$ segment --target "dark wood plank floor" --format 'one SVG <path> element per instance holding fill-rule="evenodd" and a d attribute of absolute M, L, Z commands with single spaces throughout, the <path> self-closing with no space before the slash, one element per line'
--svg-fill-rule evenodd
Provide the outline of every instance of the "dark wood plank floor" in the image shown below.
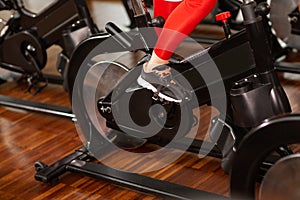
<path fill-rule="evenodd" d="M 14 109 L 6 107 L 0 107 L 0 153 L 1 157 L 0 164 L 0 199 L 6 200 L 11 199 L 109 199 L 162 199 L 159 197 L 142 193 L 117 186 L 104 181 L 91 178 L 76 174 L 68 174 L 61 178 L 60 182 L 54 185 L 49 185 L 38 182 L 34 179 L 35 170 L 33 166 L 36 161 L 41 160 L 46 163 L 50 164 L 71 153 L 82 145 L 72 121 L 66 118 Z M 220 167 L 220 160 L 213 158 L 208 158 L 199 159 L 198 155 L 186 153 L 180 159 L 163 169 L 146 174 L 144 175 L 152 177 L 227 196 L 229 195 L 228 175 L 225 174 Z M 61 86 L 54 85 L 50 85 L 37 95 L 35 96 L 25 93 L 21 86 L 15 82 L 11 82 L 0 85 L 0 94 L 25 99 L 66 106 L 70 106 L 68 94 L 64 92 Z M 294 112 L 300 112 L 300 81 L 294 81 L 282 79 L 282 82 L 290 100 Z M 50 57 L 47 70 L 52 71 L 55 66 L 55 56 L 56 49 L 49 51 Z M 96 11 L 100 5 L 99 1 L 91 1 L 92 8 L 95 18 L 101 14 Z M 112 158 L 111 162 L 121 159 L 120 157 L 107 155 Z M 204 126 L 208 126 L 209 120 L 204 123 Z M 120 165 L 125 165 L 126 163 L 119 162 Z M 133 164 L 139 166 L 139 161 Z M 146 164 L 141 159 L 140 163 Z M 202 127 L 203 131 L 208 128 Z"/>

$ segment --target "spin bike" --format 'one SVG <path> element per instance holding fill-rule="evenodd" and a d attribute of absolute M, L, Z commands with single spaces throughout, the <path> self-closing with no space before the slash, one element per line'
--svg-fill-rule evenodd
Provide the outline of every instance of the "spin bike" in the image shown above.
<path fill-rule="evenodd" d="M 277 71 L 287 72 L 294 73 L 300 73 L 300 66 L 296 63 L 292 63 L 281 59 L 282 57 L 287 56 L 293 49 L 300 50 L 299 37 L 299 31 L 300 27 L 299 18 L 298 0 L 290 0 L 286 1 L 276 0 L 271 0 L 270 3 L 271 10 L 270 15 L 264 18 L 265 24 L 267 26 L 272 22 L 272 27 L 276 34 L 275 36 L 271 30 L 268 34 L 272 35 L 272 43 L 273 58 L 278 62 L 275 62 L 275 67 Z M 210 16 L 214 16 L 221 12 L 229 11 L 231 13 L 231 17 L 228 23 L 232 29 L 236 30 L 240 30 L 244 28 L 243 24 L 238 18 L 240 12 L 241 0 L 219 0 L 215 8 L 211 13 Z M 128 26 L 133 28 L 136 27 L 133 9 L 130 3 L 130 0 L 122 0 L 123 4 L 129 17 L 131 24 Z M 221 39 L 218 38 L 213 38 L 205 36 L 201 36 L 194 35 L 194 39 L 202 43 L 207 43 L 212 44 Z M 215 25 L 219 25 L 221 24 L 212 17 L 208 17 L 201 23 L 206 24 Z M 145 1 L 147 7 L 152 8 L 153 4 L 152 1 Z M 255 3 L 268 2 L 265 0 L 256 0 Z M 285 44 L 283 45 L 278 42 L 278 38 Z"/>
<path fill-rule="evenodd" d="M 243 13 L 245 29 L 235 34 L 229 35 L 223 40 L 206 49 L 202 50 L 182 59 L 173 59 L 174 69 L 180 73 L 176 77 L 189 91 L 180 103 L 168 102 L 158 97 L 156 93 L 140 87 L 136 82 L 141 70 L 141 65 L 147 61 L 147 56 L 140 59 L 136 67 L 129 68 L 113 60 L 103 60 L 96 62 L 94 58 L 100 55 L 136 51 L 138 47 L 147 54 L 151 52 L 151 44 L 153 33 L 149 35 L 149 28 L 146 32 L 142 28 L 151 26 L 151 21 L 147 12 L 139 0 L 132 1 L 139 30 L 130 34 L 122 32 L 114 23 L 108 23 L 106 28 L 108 33 L 87 39 L 75 51 L 85 56 L 69 61 L 76 66 L 78 75 L 76 79 L 68 79 L 70 85 L 75 85 L 72 91 L 72 102 L 76 120 L 82 131 L 82 135 L 86 142 L 85 146 L 66 157 L 49 166 L 41 162 L 37 162 L 35 166 L 37 171 L 35 178 L 43 182 L 50 182 L 55 181 L 63 174 L 68 171 L 82 173 L 90 176 L 107 180 L 117 184 L 175 199 L 226 198 L 210 193 L 116 169 L 92 162 L 94 158 L 98 159 L 113 146 L 124 149 L 131 149 L 141 147 L 146 142 L 157 145 L 163 148 L 173 148 L 220 158 L 223 169 L 230 174 L 230 183 L 231 197 L 235 199 L 253 199 L 255 195 L 255 185 L 259 182 L 264 180 L 265 176 L 283 158 L 296 155 L 290 145 L 299 143 L 300 114 L 291 114 L 291 108 L 287 97 L 276 74 L 267 35 L 262 20 L 262 15 L 267 15 L 269 11 L 266 3 L 257 4 L 252 1 L 245 0 L 241 8 Z M 216 107 L 221 113 L 211 121 L 210 140 L 203 140 L 187 137 L 188 133 L 198 122 L 194 109 L 206 104 Z M 90 46 L 96 47 L 96 43 L 101 45 L 107 43 L 104 47 L 89 52 L 85 49 Z M 147 126 L 156 131 L 154 136 L 145 131 Z M 95 93 L 89 95 L 88 89 L 93 90 L 92 84 L 96 84 Z M 215 68 L 219 75 L 215 76 L 210 73 Z M 98 75 L 96 70 L 108 69 Z M 101 75 L 101 80 L 89 79 Z M 226 23 L 226 14 L 220 18 Z M 213 148 L 199 148 L 204 146 Z M 105 127 L 99 129 L 99 125 Z M 292 175 L 285 171 L 286 175 Z M 225 23 L 224 27 L 229 28 Z"/>
<path fill-rule="evenodd" d="M 92 19 L 85 1 L 83 0 L 57 0 L 53 2 L 47 7 L 38 13 L 34 13 L 25 8 L 22 0 L 4 0 L 0 2 L 0 10 L 12 11 L 12 14 L 8 21 L 2 20 L 3 25 L 1 30 L 0 41 L 0 47 L 1 51 L 0 60 L 0 67 L 21 74 L 21 78 L 27 83 L 27 93 L 36 94 L 42 90 L 49 83 L 60 84 L 64 85 L 65 90 L 69 90 L 66 84 L 66 70 L 70 67 L 69 61 L 76 46 L 83 40 L 94 34 L 97 34 L 99 31 Z M 32 102 L 12 98 L 1 95 L 1 104 L 3 105 L 61 115 L 64 116 L 73 116 L 70 108 Z M 45 66 L 47 62 L 47 55 L 46 50 L 53 45 L 61 46 L 62 51 L 58 53 L 57 70 L 60 74 L 59 76 L 52 75 L 43 73 L 42 70 Z"/>

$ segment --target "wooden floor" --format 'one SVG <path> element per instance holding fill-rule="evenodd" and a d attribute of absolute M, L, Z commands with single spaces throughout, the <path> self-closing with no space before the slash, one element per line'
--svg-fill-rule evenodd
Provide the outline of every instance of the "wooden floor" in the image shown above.
<path fill-rule="evenodd" d="M 98 180 L 77 174 L 67 174 L 60 179 L 60 182 L 54 185 L 49 185 L 39 182 L 34 179 L 35 172 L 34 165 L 35 162 L 41 160 L 49 165 L 83 145 L 77 134 L 74 124 L 70 119 L 66 118 L 14 109 L 6 107 L 0 107 L 0 196 L 0 200 L 49 199 L 126 199 L 161 199 L 163 198 L 126 189 L 101 180 Z M 220 167 L 220 160 L 208 157 L 201 159 L 195 154 L 185 153 L 180 159 L 163 169 L 145 174 L 147 176 L 157 178 L 218 194 L 228 196 L 229 194 L 229 183 L 228 177 Z M 0 85 L 0 94 L 15 97 L 47 103 L 65 106 L 70 106 L 68 95 L 61 86 L 55 85 L 50 85 L 37 95 L 33 96 L 25 92 L 21 85 L 14 82 L 10 82 Z M 294 81 L 282 79 L 282 83 L 287 93 L 293 108 L 293 112 L 300 112 L 300 81 Z M 97 17 L 101 14 L 97 10 L 102 8 L 101 3 L 110 3 L 105 1 L 95 1 L 89 1 L 93 7 L 92 11 L 99 25 L 101 20 Z M 52 71 L 55 66 L 55 56 L 56 49 L 49 51 L 50 57 L 47 70 Z M 120 160 L 118 156 L 114 156 L 113 160 Z M 120 2 L 113 0 L 113 5 Z M 120 165 L 127 165 L 126 161 Z M 137 162 L 133 165 L 138 165 L 141 163 Z M 204 126 L 203 131 L 207 130 Z M 209 121 L 205 122 L 206 126 Z M 124 24 L 128 23 L 124 20 Z"/>

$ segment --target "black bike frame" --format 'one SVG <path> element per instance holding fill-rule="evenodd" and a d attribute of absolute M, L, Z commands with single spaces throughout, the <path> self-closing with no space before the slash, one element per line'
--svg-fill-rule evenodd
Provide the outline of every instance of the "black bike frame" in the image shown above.
<path fill-rule="evenodd" d="M 78 44 L 91 35 L 99 33 L 98 29 L 91 17 L 85 0 L 56 0 L 47 7 L 38 13 L 34 13 L 25 8 L 21 0 L 13 0 L 5 2 L 9 5 L 1 9 L 8 10 L 13 9 L 13 13 L 3 29 L 0 38 L 0 67 L 23 74 L 24 78 L 28 83 L 27 91 L 37 93 L 49 83 L 64 84 L 65 90 L 69 90 L 66 85 L 67 79 L 65 71 L 72 67 L 69 62 L 74 50 Z M 35 111 L 67 117 L 74 117 L 70 108 L 19 99 L 0 95 L 0 104 L 6 106 Z M 53 45 L 59 45 L 63 50 L 58 54 L 57 69 L 62 75 L 57 75 L 45 74 L 41 71 L 45 66 L 47 62 L 47 56 L 46 49 Z"/>
<path fill-rule="evenodd" d="M 4 68 L 22 73 L 31 73 L 35 71 L 37 67 L 41 69 L 46 65 L 47 57 L 45 50 L 49 47 L 55 44 L 61 46 L 69 58 L 73 49 L 70 50 L 69 44 L 65 42 L 64 34 L 71 30 L 76 25 L 87 26 L 92 34 L 99 32 L 93 21 L 88 10 L 85 0 L 58 0 L 49 5 L 49 6 L 37 14 L 30 11 L 16 0 L 13 0 L 14 4 L 16 5 L 15 12 L 6 24 L 7 30 L 0 38 L 0 49 L 3 49 L 0 59 L 0 65 Z M 31 51 L 35 51 L 30 53 L 36 63 L 33 63 L 33 60 L 26 55 L 26 51 L 30 51 L 31 46 Z"/>
<path fill-rule="evenodd" d="M 290 112 L 290 105 L 276 75 L 272 61 L 266 36 L 261 17 L 254 15 L 254 2 L 244 0 L 243 7 L 246 29 L 228 39 L 221 41 L 214 45 L 207 51 L 193 55 L 188 61 L 198 60 L 197 64 L 206 61 L 205 55 L 210 55 L 220 71 L 222 80 L 215 80 L 206 84 L 212 84 L 216 81 L 223 81 L 228 95 L 227 97 L 232 106 L 236 108 L 239 113 L 235 113 L 234 109 L 224 114 L 234 118 L 230 126 L 238 131 L 242 126 L 245 129 L 253 127 L 262 122 L 261 118 L 265 119 L 276 115 Z M 58 177 L 68 171 L 82 173 L 90 176 L 107 180 L 143 191 L 152 192 L 165 196 L 172 199 L 197 199 L 194 197 L 206 199 L 214 199 L 225 198 L 220 196 L 202 193 L 195 194 L 202 191 L 191 190 L 184 187 L 167 183 L 130 173 L 125 173 L 97 164 L 90 162 L 94 157 L 90 155 L 86 148 L 82 148 L 50 166 L 38 165 L 37 172 L 35 178 L 40 181 L 47 182 L 57 181 Z M 245 186 L 246 190 L 252 194 L 253 184 L 255 180 L 251 177 L 251 181 L 243 179 L 244 185 L 240 184 L 242 178 L 256 175 L 257 169 L 261 163 L 257 162 L 256 158 L 263 159 L 259 155 L 265 148 L 264 144 L 268 137 L 273 139 L 269 141 L 271 147 L 275 143 L 279 142 L 278 147 L 287 144 L 291 141 L 282 144 L 283 138 L 292 140 L 292 142 L 299 141 L 299 134 L 295 134 L 299 127 L 299 115 L 293 116 L 288 115 L 279 120 L 285 122 L 280 124 L 270 131 L 267 131 L 267 137 L 262 137 L 259 130 L 250 131 L 250 137 L 255 137 L 255 140 L 245 141 L 246 137 L 241 141 L 242 155 L 238 154 L 238 162 L 233 168 L 237 173 L 232 176 L 232 186 L 241 185 L 240 189 Z M 84 63 L 86 67 L 81 69 L 89 70 L 89 63 L 84 62 L 88 55 L 92 58 L 94 55 L 89 54 L 94 48 L 98 44 L 111 37 L 114 33 L 121 33 L 116 29 L 109 34 L 104 34 L 89 38 L 74 51 L 83 57 L 73 57 L 70 62 L 73 66 L 74 71 L 68 71 L 69 77 L 69 85 L 73 85 L 75 80 L 74 75 Z M 182 63 L 178 70 L 183 69 L 182 74 L 189 80 L 197 96 L 199 105 L 209 103 L 209 97 L 204 83 L 201 79 L 193 78 L 194 72 L 185 68 L 186 63 Z M 97 54 L 111 53 L 136 50 L 134 44 L 130 47 L 126 45 L 136 41 L 135 39 L 126 41 L 129 37 L 121 34 L 114 40 L 110 40 L 111 42 L 107 49 L 102 52 L 93 52 Z M 136 66 L 126 75 L 130 78 L 124 77 L 117 87 L 122 89 L 133 83 L 141 72 Z M 187 151 L 199 152 L 199 148 L 204 141 L 195 140 Z M 221 158 L 224 156 L 222 150 L 218 148 L 214 148 L 210 155 Z M 277 130 L 284 126 L 289 126 L 288 130 L 291 134 L 287 137 Z M 233 115 L 241 113 L 240 117 L 251 117 L 256 121 L 241 120 Z M 259 119 L 255 116 L 248 116 L 247 108 L 259 117 Z M 78 97 L 82 96 L 82 88 L 78 88 Z M 86 127 L 89 127 L 92 131 L 93 127 L 90 122 Z M 107 97 L 107 106 L 112 101 Z M 143 95 L 139 95 L 139 100 L 143 101 Z M 253 152 L 252 147 L 260 146 Z M 252 157 L 249 160 L 245 161 L 246 156 Z M 229 124 L 221 123 L 222 128 Z M 269 114 L 269 108 L 275 109 Z M 271 133 L 276 131 L 275 138 Z M 233 195 L 237 191 L 231 189 Z M 272 125 L 272 119 L 267 123 Z M 263 108 L 255 107 L 260 104 Z M 175 146 L 180 148 L 180 144 L 176 144 Z M 247 155 L 242 152 L 247 150 Z M 251 172 L 249 176 L 246 176 L 248 172 Z M 114 29 L 113 25 L 109 29 Z M 244 102 L 249 104 L 239 104 Z M 263 126 L 268 126 L 264 122 Z M 296 141 L 294 136 L 298 136 Z M 264 116 L 260 116 L 261 112 Z M 289 122 L 293 122 L 292 126 Z M 101 136 L 97 131 L 97 135 Z"/>
<path fill-rule="evenodd" d="M 95 26 L 87 9 L 86 0 L 58 0 L 53 3 L 40 13 L 36 14 L 31 12 L 22 6 L 19 11 L 21 16 L 20 17 L 20 26 L 24 29 L 29 29 L 33 27 L 36 29 L 38 36 L 42 38 L 46 48 L 50 46 L 55 43 L 62 45 L 61 41 L 61 35 L 62 31 L 69 27 L 75 22 L 80 19 L 84 19 L 87 25 L 93 34 L 97 33 Z"/>

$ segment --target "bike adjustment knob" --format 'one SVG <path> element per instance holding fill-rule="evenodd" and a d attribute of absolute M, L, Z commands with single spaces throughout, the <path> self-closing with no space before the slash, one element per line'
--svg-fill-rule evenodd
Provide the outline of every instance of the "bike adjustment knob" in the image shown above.
<path fill-rule="evenodd" d="M 216 21 L 221 21 L 223 23 L 227 22 L 227 19 L 231 17 L 231 14 L 228 10 L 227 12 L 223 12 L 216 15 Z"/>
<path fill-rule="evenodd" d="M 216 15 L 216 21 L 221 21 L 223 24 L 223 28 L 227 39 L 231 37 L 231 32 L 230 27 L 228 23 L 228 18 L 232 17 L 231 16 L 231 14 L 228 10 L 227 12 L 223 12 Z"/>

